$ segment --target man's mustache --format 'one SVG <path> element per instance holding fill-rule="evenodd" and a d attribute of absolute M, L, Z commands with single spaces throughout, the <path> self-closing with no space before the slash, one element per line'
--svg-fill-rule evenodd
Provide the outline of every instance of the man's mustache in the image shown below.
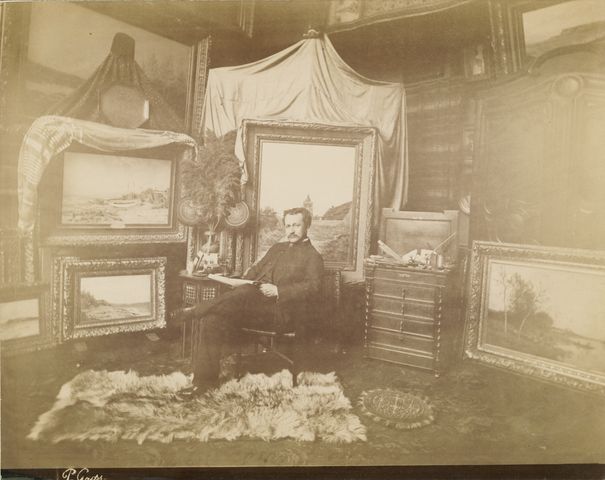
<path fill-rule="evenodd" d="M 297 237 L 298 235 L 294 233 L 292 233 L 288 235 L 288 238 L 293 237 Z"/>

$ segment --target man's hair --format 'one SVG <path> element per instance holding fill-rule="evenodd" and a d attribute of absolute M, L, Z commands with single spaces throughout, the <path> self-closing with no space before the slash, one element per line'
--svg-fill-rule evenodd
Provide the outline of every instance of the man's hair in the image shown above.
<path fill-rule="evenodd" d="M 292 208 L 284 211 L 283 216 L 284 223 L 286 215 L 293 215 L 302 214 L 304 224 L 307 230 L 310 226 L 312 221 L 312 216 L 310 212 L 306 208 L 300 207 L 295 207 L 297 208 Z"/>

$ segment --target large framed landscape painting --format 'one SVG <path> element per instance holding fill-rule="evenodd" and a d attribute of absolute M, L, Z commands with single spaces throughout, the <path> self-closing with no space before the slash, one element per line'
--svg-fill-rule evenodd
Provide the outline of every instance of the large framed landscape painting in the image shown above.
<path fill-rule="evenodd" d="M 256 257 L 261 258 L 275 242 L 282 240 L 283 230 L 279 221 L 282 213 L 291 205 L 306 206 L 314 217 L 309 236 L 326 261 L 333 263 L 346 263 L 353 245 L 351 231 L 351 219 L 355 206 L 353 202 L 356 167 L 356 150 L 354 146 L 310 144 L 268 141 L 262 143 L 261 152 L 263 163 L 259 181 L 260 230 L 258 236 Z M 292 179 L 292 184 L 287 180 L 287 189 L 283 186 L 284 179 Z"/>
<path fill-rule="evenodd" d="M 148 243 L 184 240 L 184 228 L 177 220 L 176 207 L 180 193 L 178 178 L 179 168 L 177 157 L 163 149 L 140 156 L 128 152 L 102 153 L 91 150 L 80 150 L 66 151 L 56 164 L 50 167 L 41 186 L 41 198 L 48 199 L 41 207 L 40 219 L 42 239 L 45 244 L 97 244 Z M 61 185 L 60 190 L 52 186 Z"/>
<path fill-rule="evenodd" d="M 283 211 L 295 207 L 305 207 L 311 212 L 313 219 L 308 235 L 312 243 L 322 255 L 327 268 L 342 270 L 352 275 L 360 274 L 363 257 L 369 253 L 369 232 L 371 228 L 375 133 L 372 128 L 341 127 L 321 125 L 278 122 L 244 121 L 244 131 L 248 167 L 251 179 L 247 198 L 256 216 L 256 229 L 248 244 L 248 259 L 250 263 L 262 257 L 273 244 L 283 240 Z"/>
<path fill-rule="evenodd" d="M 174 111 L 184 122 L 187 110 L 187 99 L 192 47 L 178 42 L 97 12 L 86 6 L 68 2 L 30 2 L 19 6 L 26 18 L 22 33 L 26 40 L 27 48 L 23 55 L 20 75 L 22 88 L 20 105 L 22 115 L 33 119 L 43 114 L 78 88 L 90 77 L 109 54 L 114 35 L 119 32 L 129 35 L 135 42 L 135 59 L 155 89 L 170 105 Z"/>
<path fill-rule="evenodd" d="M 466 353 L 469 357 L 494 365 L 550 380 L 569 386 L 605 394 L 605 275 L 605 253 L 596 251 L 565 249 L 482 242 L 474 242 L 472 255 L 470 300 L 466 333 Z"/>
<path fill-rule="evenodd" d="M 64 339 L 87 337 L 129 331 L 137 331 L 165 327 L 165 273 L 166 257 L 103 259 L 88 260 L 75 257 L 65 257 L 55 262 L 56 268 L 60 270 L 55 276 L 55 288 L 58 293 L 54 308 L 61 310 L 55 317 Z"/>

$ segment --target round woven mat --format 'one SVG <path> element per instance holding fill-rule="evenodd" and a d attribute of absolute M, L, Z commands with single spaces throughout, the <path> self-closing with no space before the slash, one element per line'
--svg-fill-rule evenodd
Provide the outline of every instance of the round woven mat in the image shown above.
<path fill-rule="evenodd" d="M 389 389 L 373 389 L 375 390 L 364 391 L 359 398 L 359 405 L 363 413 L 378 422 L 393 427 L 400 429 L 412 429 L 421 427 L 429 424 L 434 421 L 434 415 L 433 408 L 429 401 L 425 397 L 397 390 Z"/>

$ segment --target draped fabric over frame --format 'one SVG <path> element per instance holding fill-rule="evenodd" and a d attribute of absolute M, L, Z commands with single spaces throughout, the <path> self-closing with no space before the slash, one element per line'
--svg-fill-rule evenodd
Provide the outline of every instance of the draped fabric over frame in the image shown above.
<path fill-rule="evenodd" d="M 99 99 L 102 92 L 112 85 L 119 85 L 132 87 L 138 89 L 149 100 L 150 110 L 149 119 L 144 127 L 154 130 L 184 131 L 183 122 L 173 110 L 171 106 L 160 94 L 135 60 L 135 44 L 133 38 L 123 33 L 117 33 L 114 37 L 109 54 L 96 70 L 79 88 L 48 111 L 47 115 L 56 115 L 98 122 L 107 122 L 101 112 Z"/>
<path fill-rule="evenodd" d="M 46 168 L 51 161 L 74 142 L 103 151 L 111 152 L 144 149 L 158 147 L 170 144 L 180 144 L 186 147 L 183 154 L 185 158 L 195 159 L 197 152 L 197 144 L 191 137 L 176 132 L 139 129 L 125 129 L 98 123 L 57 116 L 43 116 L 35 120 L 24 137 L 18 160 L 18 227 L 22 233 L 29 234 L 34 230 L 37 201 L 37 189 Z"/>
<path fill-rule="evenodd" d="M 211 132 L 220 136 L 239 128 L 236 151 L 244 169 L 243 182 L 247 182 L 242 141 L 241 122 L 245 119 L 298 121 L 302 122 L 375 127 L 379 133 L 376 174 L 376 199 L 380 207 L 402 208 L 407 200 L 407 156 L 404 88 L 402 84 L 375 81 L 363 77 L 350 68 L 339 56 L 326 35 L 316 38 L 305 39 L 280 52 L 254 63 L 233 67 L 211 69 L 209 73 L 200 133 Z"/>

